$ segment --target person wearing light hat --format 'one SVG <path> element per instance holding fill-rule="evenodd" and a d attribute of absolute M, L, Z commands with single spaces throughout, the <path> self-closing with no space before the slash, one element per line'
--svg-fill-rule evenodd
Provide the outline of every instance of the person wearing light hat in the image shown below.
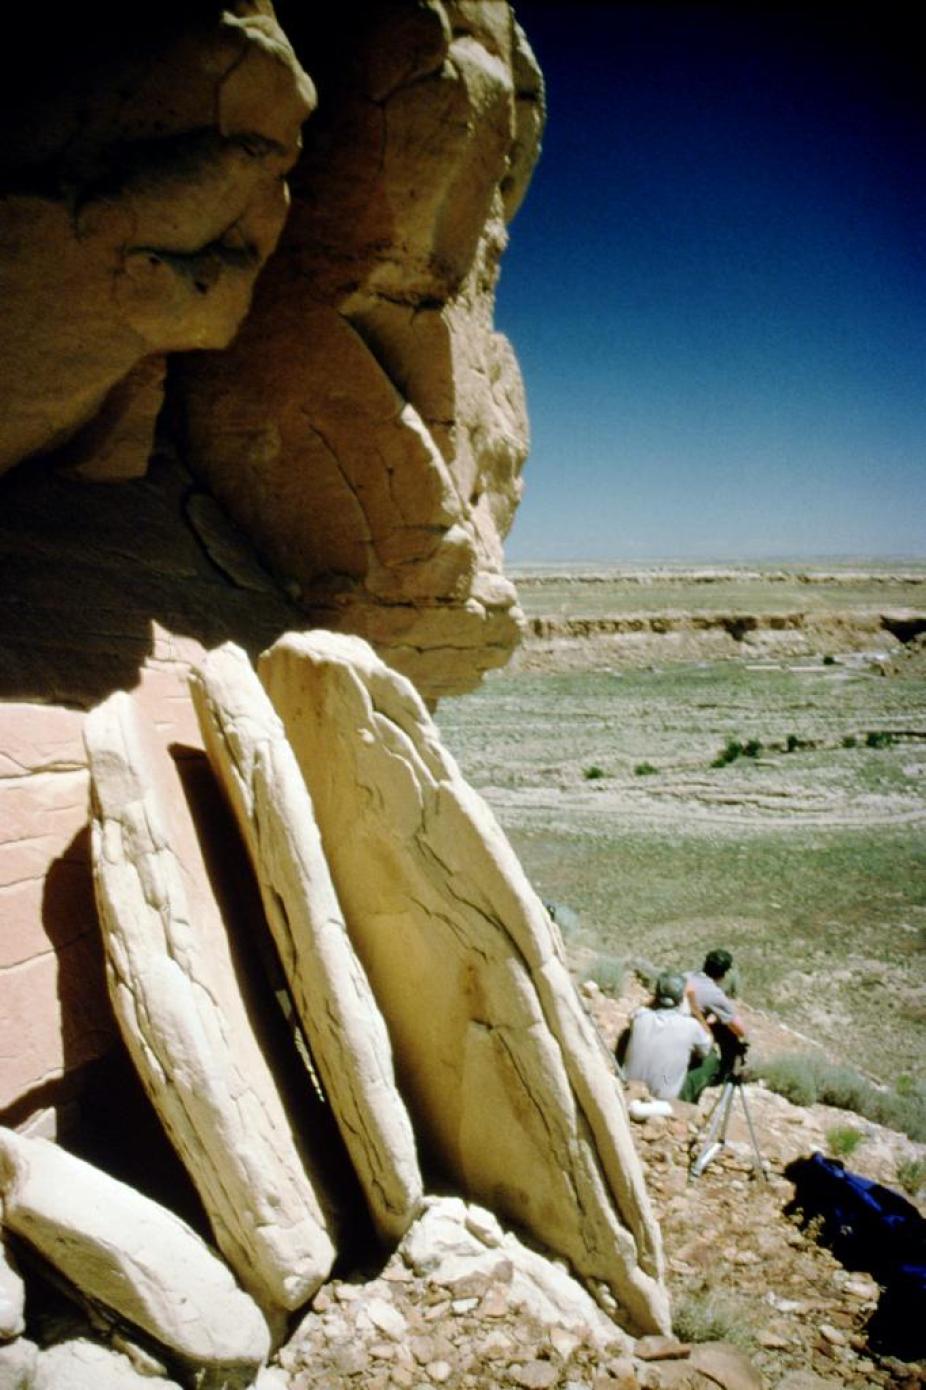
<path fill-rule="evenodd" d="M 645 1082 L 652 1097 L 669 1101 L 679 1096 L 692 1061 L 706 1058 L 711 1051 L 712 1039 L 710 1034 L 696 1018 L 680 1009 L 685 990 L 685 979 L 680 975 L 666 971 L 658 977 L 652 1002 L 636 1011 L 632 1017 L 623 1062 L 625 1078 Z"/>

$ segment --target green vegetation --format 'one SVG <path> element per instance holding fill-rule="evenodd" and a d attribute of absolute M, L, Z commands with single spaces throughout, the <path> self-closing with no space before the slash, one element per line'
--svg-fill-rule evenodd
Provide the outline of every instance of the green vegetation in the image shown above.
<path fill-rule="evenodd" d="M 658 770 L 653 764 L 647 761 L 643 761 L 635 765 L 633 773 L 637 776 L 643 776 L 656 774 Z"/>
<path fill-rule="evenodd" d="M 850 1067 L 833 1064 L 817 1053 L 799 1053 L 757 1060 L 752 1067 L 753 1074 L 766 1082 L 769 1087 L 796 1104 L 804 1106 L 820 1103 L 855 1112 L 861 1116 L 904 1133 L 918 1142 L 926 1141 L 926 1085 L 900 1090 L 880 1087 Z M 840 1131 L 835 1130 L 827 1133 L 827 1139 Z"/>
<path fill-rule="evenodd" d="M 594 981 L 604 993 L 616 997 L 620 995 L 625 975 L 624 961 L 613 955 L 603 954 L 595 957 L 589 966 L 584 971 L 585 977 Z"/>
<path fill-rule="evenodd" d="M 916 1198 L 926 1186 L 926 1159 L 917 1158 L 902 1160 L 897 1166 L 897 1179 L 901 1187 L 911 1196 Z"/>
<path fill-rule="evenodd" d="M 891 747 L 895 742 L 895 737 L 891 732 L 882 730 L 866 732 L 864 743 L 866 747 L 878 749 Z"/>
<path fill-rule="evenodd" d="M 606 775 L 605 771 L 597 764 L 593 764 L 583 768 L 583 777 L 587 780 L 596 780 L 603 779 Z"/>
<path fill-rule="evenodd" d="M 922 848 L 926 795 L 926 740 L 904 740 L 872 752 L 840 746 L 847 729 L 926 729 L 926 681 L 917 676 L 889 679 L 843 667 L 838 674 L 728 663 L 676 665 L 664 670 L 508 671 L 490 677 L 479 691 L 460 699 L 442 701 L 436 718 L 464 773 L 488 799 L 540 895 L 572 906 L 581 919 L 584 944 L 628 961 L 644 954 L 661 969 L 696 967 L 706 950 L 721 943 L 735 954 L 745 1002 L 771 1012 L 848 1064 L 860 1064 L 887 1084 L 903 1072 L 924 1081 L 926 1018 L 921 992 L 926 951 L 926 868 Z M 743 765 L 749 776 L 706 770 L 727 739 L 744 741 L 744 730 L 758 731 L 769 755 Z M 609 769 L 606 779 L 590 784 L 576 771 L 593 764 Z M 785 757 L 789 734 L 808 746 Z M 658 768 L 658 777 L 633 772 L 644 761 Z"/>
<path fill-rule="evenodd" d="M 847 749 L 851 749 L 857 747 L 858 741 L 855 735 L 849 734 L 842 737 L 841 744 L 842 748 Z"/>
<path fill-rule="evenodd" d="M 829 1151 L 835 1158 L 849 1158 L 864 1140 L 864 1134 L 855 1127 L 847 1125 L 837 1125 L 826 1130 L 826 1138 Z"/>
<path fill-rule="evenodd" d="M 734 1296 L 708 1286 L 681 1294 L 673 1299 L 673 1331 L 678 1339 L 684 1342 L 728 1341 L 748 1350 L 752 1342 L 748 1329 L 744 1306 Z"/>

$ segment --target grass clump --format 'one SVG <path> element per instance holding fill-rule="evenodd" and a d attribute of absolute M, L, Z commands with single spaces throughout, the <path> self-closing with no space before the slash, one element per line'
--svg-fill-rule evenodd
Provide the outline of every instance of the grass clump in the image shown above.
<path fill-rule="evenodd" d="M 604 993 L 616 997 L 621 993 L 625 972 L 624 961 L 613 955 L 603 954 L 594 958 L 585 973 L 587 978 L 593 980 Z"/>
<path fill-rule="evenodd" d="M 755 738 L 747 740 L 743 747 L 742 752 L 744 757 L 751 758 L 757 758 L 763 752 L 763 745 L 761 741 Z"/>
<path fill-rule="evenodd" d="M 673 1300 L 673 1332 L 680 1341 L 696 1343 L 711 1341 L 724 1341 L 733 1343 L 743 1348 L 749 1348 L 752 1340 L 747 1330 L 744 1310 L 732 1296 L 710 1287 L 704 1287 L 682 1295 Z"/>
<path fill-rule="evenodd" d="M 606 774 L 603 768 L 595 763 L 583 769 L 583 777 L 587 780 L 597 780 L 605 778 Z"/>
<path fill-rule="evenodd" d="M 654 765 L 647 761 L 643 761 L 635 765 L 634 770 L 634 774 L 638 776 L 643 776 L 656 774 L 658 770 Z"/>
<path fill-rule="evenodd" d="M 857 1149 L 864 1139 L 863 1133 L 853 1126 L 839 1125 L 827 1129 L 826 1134 L 827 1145 L 832 1156 L 839 1158 L 847 1158 Z"/>
<path fill-rule="evenodd" d="M 852 734 L 847 734 L 842 738 L 841 745 L 844 749 L 851 749 L 858 746 L 858 740 L 856 736 Z"/>
<path fill-rule="evenodd" d="M 915 1199 L 926 1186 L 926 1159 L 914 1157 L 900 1161 L 897 1166 L 897 1179 L 902 1188 Z"/>
<path fill-rule="evenodd" d="M 893 745 L 895 741 L 895 737 L 890 731 L 880 730 L 866 732 L 864 743 L 866 747 L 870 748 L 879 749 L 889 747 Z"/>
<path fill-rule="evenodd" d="M 758 1060 L 753 1069 L 757 1078 L 764 1079 L 768 1086 L 797 1105 L 805 1106 L 820 1103 L 853 1112 L 865 1118 L 900 1132 L 919 1142 L 926 1140 L 926 1086 L 919 1085 L 901 1090 L 881 1088 L 850 1067 L 832 1063 L 816 1053 L 793 1053 Z"/>

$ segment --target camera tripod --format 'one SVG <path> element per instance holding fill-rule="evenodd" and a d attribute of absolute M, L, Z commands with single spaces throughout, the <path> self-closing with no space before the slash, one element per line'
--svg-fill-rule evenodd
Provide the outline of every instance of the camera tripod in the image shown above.
<path fill-rule="evenodd" d="M 698 1178 L 724 1147 L 735 1095 L 739 1095 L 753 1148 L 755 1173 L 765 1181 L 767 1177 L 746 1097 L 742 1075 L 742 1057 L 738 1057 L 724 1082 L 719 1096 L 711 1110 L 704 1130 L 696 1145 L 697 1152 L 689 1167 L 689 1177 Z"/>

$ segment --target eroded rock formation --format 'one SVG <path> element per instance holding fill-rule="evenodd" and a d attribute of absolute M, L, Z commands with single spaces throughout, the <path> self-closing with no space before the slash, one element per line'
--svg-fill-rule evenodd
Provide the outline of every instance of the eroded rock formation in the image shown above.
<path fill-rule="evenodd" d="M 408 1113 L 395 1085 L 390 1040 L 379 1008 L 347 936 L 342 913 L 323 852 L 311 800 L 279 721 L 244 652 L 230 645 L 211 654 L 194 673 L 191 685 L 206 747 L 231 804 L 255 868 L 268 921 L 318 1070 L 378 1230 L 386 1240 L 401 1238 L 419 1209 L 423 1184 Z"/>
<path fill-rule="evenodd" d="M 552 924 L 487 806 L 460 776 L 412 684 L 393 672 L 359 638 L 317 633 L 287 636 L 261 657 L 259 673 L 283 722 L 314 803 L 324 849 L 354 944 L 390 1029 L 399 1080 L 419 1133 L 461 1188 L 533 1232 L 545 1244 L 565 1255 L 583 1276 L 608 1284 L 630 1321 L 648 1329 L 669 1330 L 668 1306 L 661 1285 L 661 1248 L 618 1090 L 604 1050 L 575 995 Z"/>
<path fill-rule="evenodd" d="M 248 1384 L 271 1348 L 267 1324 L 254 1302 L 238 1288 L 229 1271 L 184 1222 L 160 1206 L 54 1145 L 0 1129 L 0 1193 L 4 1225 L 31 1245 L 77 1289 L 127 1319 L 185 1363 L 221 1373 L 230 1383 Z"/>
<path fill-rule="evenodd" d="M 265 1056 L 269 1044 L 242 983 L 220 904 L 216 899 L 180 774 L 171 756 L 136 719 L 130 695 L 117 693 L 87 717 L 85 735 L 93 783 L 93 862 L 110 994 L 122 1035 L 147 1090 L 200 1193 L 218 1243 L 242 1284 L 270 1311 L 300 1307 L 328 1274 L 335 1258 L 334 1219 L 321 1177 L 311 1170 L 311 1151 L 299 1143 Z"/>
<path fill-rule="evenodd" d="M 514 589 L 502 575 L 501 546 L 519 496 L 528 432 L 519 372 L 510 346 L 492 327 L 494 289 L 506 226 L 522 195 L 536 152 L 542 113 L 540 77 L 523 35 L 502 3 L 427 2 L 382 8 L 347 3 L 336 19 L 296 21 L 295 38 L 310 40 L 322 99 L 293 179 L 293 207 L 280 247 L 261 280 L 250 318 L 228 353 L 184 358 L 176 373 L 190 462 L 263 549 L 300 603 L 317 623 L 363 634 L 431 698 L 471 687 L 486 668 L 506 660 L 519 635 Z M 355 55 L 349 69 L 336 61 L 349 31 Z"/>

